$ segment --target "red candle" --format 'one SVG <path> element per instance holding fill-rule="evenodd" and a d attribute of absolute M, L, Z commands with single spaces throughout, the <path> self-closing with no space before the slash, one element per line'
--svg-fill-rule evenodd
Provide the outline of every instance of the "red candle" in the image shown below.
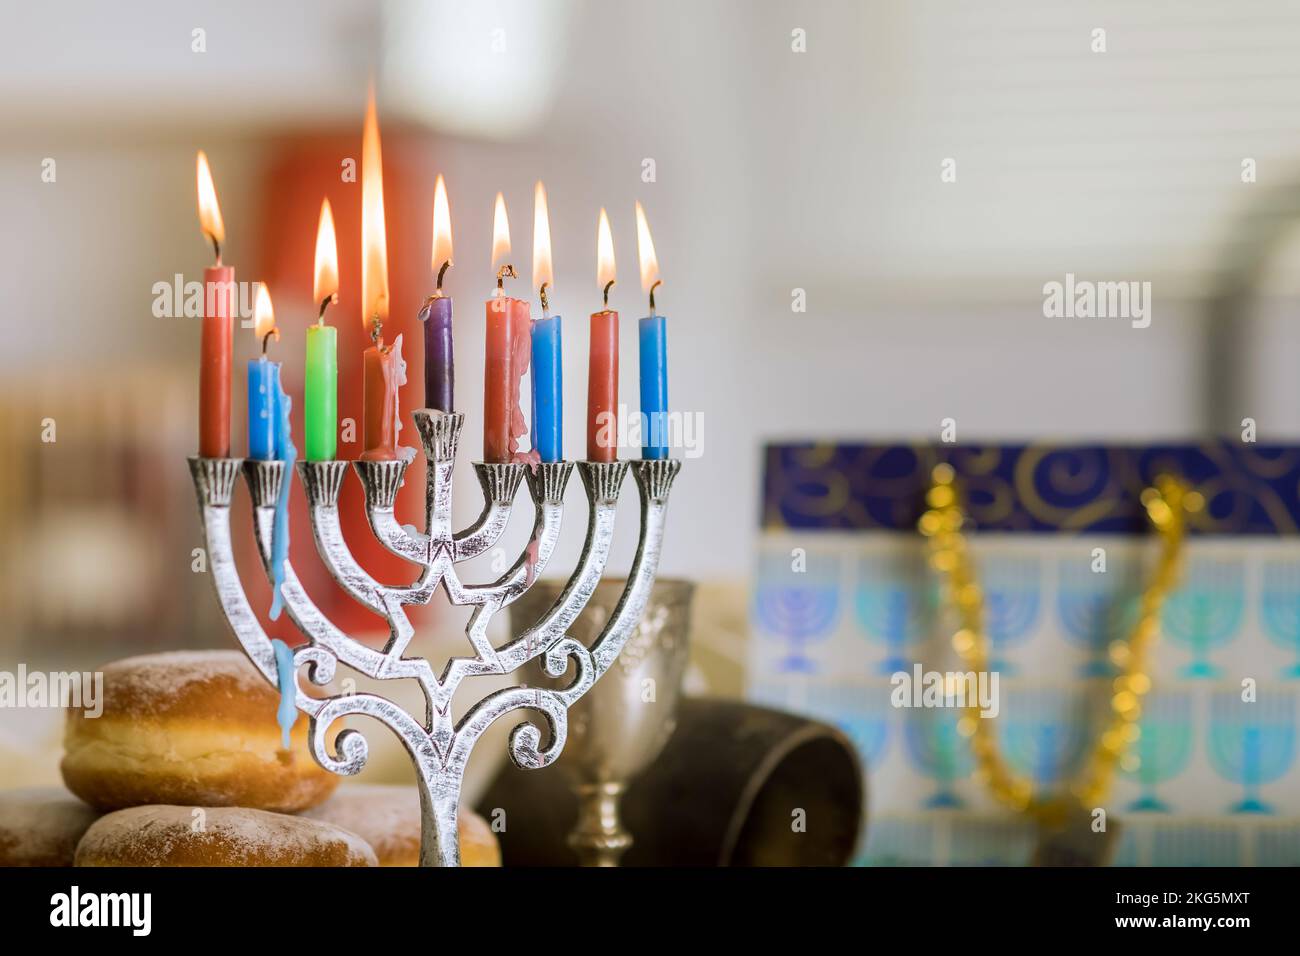
<path fill-rule="evenodd" d="M 618 445 L 617 428 L 617 410 L 619 367 L 618 334 L 618 312 L 608 309 L 608 294 L 615 281 L 615 263 L 612 237 L 606 212 L 601 208 L 598 227 L 598 283 L 602 288 L 606 308 L 591 315 L 588 384 L 587 457 L 589 461 L 610 462 L 617 460 Z"/>
<path fill-rule="evenodd" d="M 536 460 L 535 452 L 518 452 L 518 440 L 528 429 L 520 406 L 521 379 L 528 369 L 531 355 L 531 328 L 530 307 L 528 301 L 506 296 L 503 289 L 504 278 L 516 276 L 513 266 L 503 262 L 510 252 L 509 226 L 503 196 L 498 192 L 494 212 L 493 249 L 492 263 L 495 270 L 499 267 L 497 292 L 486 302 L 486 325 L 483 456 L 487 463 Z"/>
<path fill-rule="evenodd" d="M 234 312 L 234 267 L 222 266 L 220 246 L 224 239 L 224 226 L 205 154 L 201 150 L 197 156 L 197 176 L 199 211 L 202 230 L 213 245 L 216 263 L 204 272 L 204 316 L 202 322 L 200 366 L 199 433 L 199 455 L 206 458 L 230 457 L 230 431 L 232 336 L 232 320 Z"/>
<path fill-rule="evenodd" d="M 379 342 L 364 351 L 364 421 L 362 458 L 366 460 L 392 460 L 396 458 L 397 393 L 398 389 L 397 358 L 393 349 Z"/>
<path fill-rule="evenodd" d="M 364 352 L 363 449 L 362 458 L 368 460 L 391 460 L 397 457 L 396 445 L 398 405 L 397 394 L 401 382 L 400 355 L 383 343 L 383 324 L 388 315 L 388 292 L 385 223 L 382 187 L 382 158 L 373 89 L 368 104 L 363 135 L 362 159 L 362 322 L 374 344 Z"/>
<path fill-rule="evenodd" d="M 484 417 L 484 461 L 504 464 L 517 458 L 518 439 L 528 430 L 520 405 L 521 378 L 529 366 L 531 351 L 531 327 L 529 302 L 501 294 L 486 302 L 486 339 Z"/>

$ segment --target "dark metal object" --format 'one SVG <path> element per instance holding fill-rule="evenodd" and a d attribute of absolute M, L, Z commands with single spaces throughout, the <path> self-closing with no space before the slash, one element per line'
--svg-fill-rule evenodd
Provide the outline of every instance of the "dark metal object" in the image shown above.
<path fill-rule="evenodd" d="M 654 764 L 629 787 L 622 803 L 622 817 L 637 840 L 622 859 L 623 866 L 841 866 L 849 861 L 858 841 L 866 798 L 863 771 L 852 744 L 837 729 L 813 720 L 734 701 L 689 697 L 678 704 L 675 732 Z M 497 808 L 505 810 L 506 828 L 500 835 L 505 865 L 573 865 L 578 861 L 563 839 L 577 821 L 578 803 L 563 772 L 526 773 L 507 765 L 478 806 L 489 819 Z"/>

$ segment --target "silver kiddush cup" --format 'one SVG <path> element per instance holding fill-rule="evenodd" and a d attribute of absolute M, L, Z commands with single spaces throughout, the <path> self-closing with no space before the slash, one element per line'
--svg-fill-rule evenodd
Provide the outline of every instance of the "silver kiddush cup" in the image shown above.
<path fill-rule="evenodd" d="M 695 585 L 689 581 L 659 578 L 655 583 L 644 614 L 610 671 L 570 710 L 569 736 L 565 750 L 557 765 L 567 774 L 579 804 L 578 820 L 568 839 L 582 866 L 616 866 L 634 838 L 620 823 L 620 800 L 629 783 L 657 757 L 674 730 L 676 710 L 689 654 L 690 609 Z M 611 616 L 627 582 L 609 578 L 601 581 L 582 614 L 570 629 L 570 636 L 589 647 Z M 520 597 L 514 605 L 523 621 L 538 619 L 558 598 L 566 582 L 542 579 Z M 556 683 L 536 666 L 528 677 L 543 687 Z"/>

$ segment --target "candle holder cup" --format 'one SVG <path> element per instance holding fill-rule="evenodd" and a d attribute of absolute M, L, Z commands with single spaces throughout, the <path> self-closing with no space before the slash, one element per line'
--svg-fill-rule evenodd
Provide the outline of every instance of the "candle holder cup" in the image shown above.
<path fill-rule="evenodd" d="M 313 537 L 320 557 L 344 591 L 388 623 L 390 634 L 383 648 L 372 648 L 342 632 L 309 598 L 287 558 L 283 564 L 281 593 L 288 616 L 308 641 L 293 651 L 295 707 L 309 718 L 309 746 L 314 759 L 327 770 L 344 776 L 358 773 L 366 763 L 369 744 L 357 729 L 343 729 L 329 748 L 327 731 L 340 718 L 357 714 L 378 720 L 398 737 L 417 770 L 422 810 L 421 866 L 459 866 L 457 815 L 465 767 L 474 745 L 491 724 L 511 711 L 531 710 L 545 727 L 526 719 L 510 732 L 510 758 L 523 769 L 552 765 L 565 745 L 569 710 L 613 664 L 643 616 L 657 573 L 669 494 L 680 460 L 575 463 L 588 499 L 588 523 L 582 556 L 564 588 L 537 621 L 497 648 L 486 637 L 490 619 L 530 589 L 548 563 L 559 536 L 565 491 L 575 462 L 474 464 L 485 502 L 481 515 L 466 530 L 452 532 L 452 474 L 464 416 L 425 408 L 412 413 L 428 461 L 425 532 L 399 525 L 392 508 L 407 467 L 407 461 L 307 461 L 296 466 L 306 491 Z M 286 472 L 285 462 L 193 457 L 190 465 L 202 516 L 210 572 L 221 608 L 238 642 L 267 682 L 279 687 L 276 651 L 250 606 L 233 558 L 229 505 L 242 472 L 252 498 L 254 533 L 265 572 L 271 577 L 275 508 Z M 614 529 L 617 504 L 627 471 L 632 470 L 641 503 L 639 542 L 627 582 L 612 613 L 589 647 L 567 633 L 603 578 Z M 339 517 L 339 492 L 351 463 L 364 487 L 367 519 L 374 535 L 386 549 L 421 569 L 414 583 L 402 586 L 382 585 L 358 564 L 343 538 Z M 474 655 L 449 659 L 439 674 L 426 659 L 404 655 L 415 632 L 404 607 L 427 604 L 440 586 L 453 604 L 473 607 L 465 632 Z M 492 584 L 464 584 L 454 566 L 493 547 L 508 522 L 520 484 L 526 483 L 536 513 L 529 543 L 512 566 Z M 308 696 L 296 680 L 301 669 L 318 689 L 332 682 L 340 664 L 376 680 L 411 679 L 418 681 L 427 705 L 418 717 L 377 693 Z M 558 681 L 572 670 L 574 677 L 562 686 L 513 686 L 487 693 L 455 721 L 450 702 L 466 677 L 511 674 L 535 659 Z"/>

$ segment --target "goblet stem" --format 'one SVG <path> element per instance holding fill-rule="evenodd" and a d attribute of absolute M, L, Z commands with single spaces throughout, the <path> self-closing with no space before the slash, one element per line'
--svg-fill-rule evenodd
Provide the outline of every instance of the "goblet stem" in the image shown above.
<path fill-rule="evenodd" d="M 582 784 L 574 787 L 579 799 L 578 821 L 568 837 L 568 844 L 578 855 L 580 865 L 586 867 L 618 867 L 623 854 L 633 843 L 632 835 L 621 825 L 619 806 L 625 787 L 620 781 L 592 784 Z"/>

